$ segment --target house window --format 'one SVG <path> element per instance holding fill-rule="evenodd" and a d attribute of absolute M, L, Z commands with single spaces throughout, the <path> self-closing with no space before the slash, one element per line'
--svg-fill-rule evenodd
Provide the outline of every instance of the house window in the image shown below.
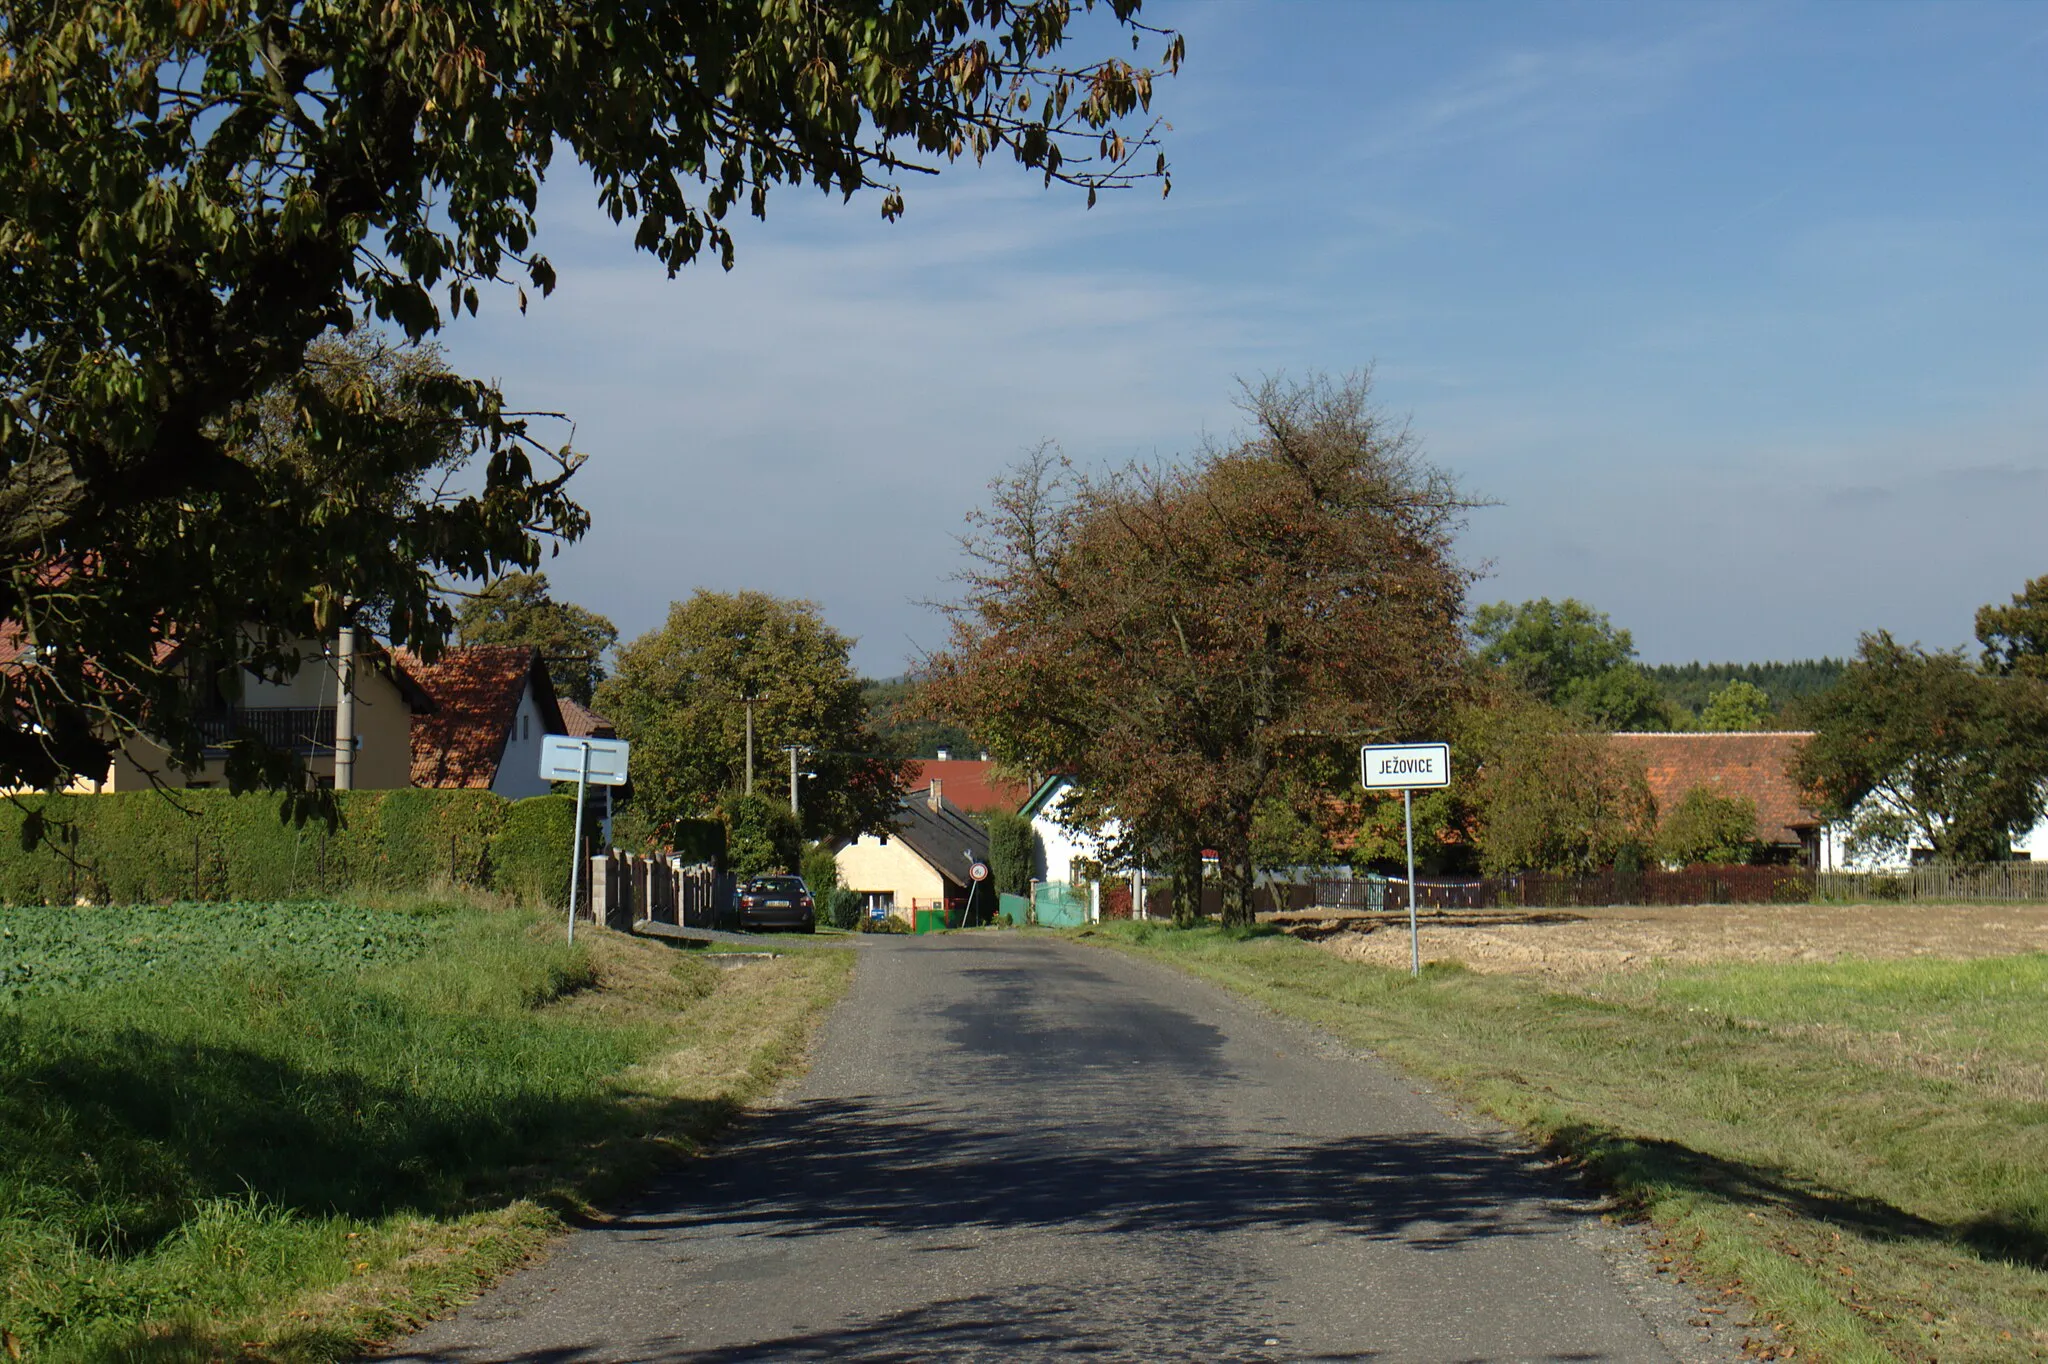
<path fill-rule="evenodd" d="M 527 740 L 530 736 L 529 730 L 530 726 L 530 717 L 522 713 L 520 717 L 520 737 L 522 741 Z"/>
<path fill-rule="evenodd" d="M 871 913 L 878 909 L 887 912 L 895 908 L 895 899 L 893 890 L 888 891 L 862 892 L 863 908 Z"/>

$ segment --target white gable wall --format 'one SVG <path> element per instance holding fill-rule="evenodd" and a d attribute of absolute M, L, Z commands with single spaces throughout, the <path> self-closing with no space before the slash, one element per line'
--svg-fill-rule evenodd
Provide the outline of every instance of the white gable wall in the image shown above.
<path fill-rule="evenodd" d="M 530 676 L 524 686 L 506 745 L 491 789 L 497 794 L 513 799 L 548 794 L 552 788 L 549 782 L 540 777 L 539 769 L 544 733 L 542 714 L 535 697 Z"/>
<path fill-rule="evenodd" d="M 1103 860 L 1106 849 L 1122 836 L 1121 825 L 1113 820 L 1106 822 L 1099 833 L 1070 830 L 1059 822 L 1058 816 L 1065 807 L 1074 787 L 1063 781 L 1045 804 L 1031 819 L 1036 838 L 1034 878 L 1044 882 L 1073 883 L 1073 862 Z"/>

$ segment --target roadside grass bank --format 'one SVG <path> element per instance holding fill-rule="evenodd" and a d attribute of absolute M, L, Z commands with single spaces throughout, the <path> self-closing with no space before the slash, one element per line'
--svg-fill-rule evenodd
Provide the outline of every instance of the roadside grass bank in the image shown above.
<path fill-rule="evenodd" d="M 809 951 L 721 969 L 700 953 L 593 930 L 565 946 L 557 918 L 425 896 L 383 902 L 0 909 L 0 1352 L 28 1360 L 344 1359 L 464 1299 L 538 1249 L 557 1231 L 710 1136 L 799 1064 L 810 1029 L 851 976 L 851 952 Z"/>
<path fill-rule="evenodd" d="M 1799 1358 L 1833 1361 L 2002 1361 L 2048 1358 L 2048 953 L 1989 959 L 1720 966 L 1618 973 L 1569 987 L 1525 978 L 1477 975 L 1449 962 L 1426 965 L 1422 977 L 1345 960 L 1276 932 L 1106 923 L 1073 935 L 1174 964 L 1384 1056 L 1582 1166 L 1667 1233 L 1672 1246 L 1706 1277 L 1742 1288 L 1778 1325 Z"/>

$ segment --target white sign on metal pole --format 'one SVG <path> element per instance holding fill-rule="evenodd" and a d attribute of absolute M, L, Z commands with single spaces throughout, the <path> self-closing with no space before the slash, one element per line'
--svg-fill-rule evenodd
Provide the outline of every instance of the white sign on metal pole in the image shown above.
<path fill-rule="evenodd" d="M 1449 747 L 1445 742 L 1399 745 L 1369 745 L 1361 748 L 1361 766 L 1362 782 L 1367 789 L 1417 789 L 1446 787 L 1450 778 Z"/>
<path fill-rule="evenodd" d="M 576 811 L 572 841 L 572 872 L 568 910 L 567 936 L 573 944 L 576 908 L 581 885 L 583 823 L 589 785 L 594 782 L 606 786 L 622 785 L 626 781 L 630 747 L 627 741 L 548 735 L 543 738 L 539 776 L 550 781 L 573 781 L 577 782 Z"/>
<path fill-rule="evenodd" d="M 1412 808 L 1412 790 L 1448 787 L 1450 777 L 1449 746 L 1443 742 L 1401 745 L 1368 745 L 1361 748 L 1361 778 L 1367 789 L 1399 789 L 1403 792 L 1408 876 L 1408 905 L 1411 934 L 1411 973 L 1419 976 L 1419 930 L 1417 920 Z"/>
<path fill-rule="evenodd" d="M 544 735 L 538 775 L 549 781 L 577 781 L 584 778 L 586 752 L 588 756 L 587 781 L 596 785 L 615 786 L 626 783 L 630 744 L 624 740 Z"/>

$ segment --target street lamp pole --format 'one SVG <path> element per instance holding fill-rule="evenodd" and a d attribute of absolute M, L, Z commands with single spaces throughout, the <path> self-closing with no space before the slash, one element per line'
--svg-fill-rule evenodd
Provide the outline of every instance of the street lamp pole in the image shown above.
<path fill-rule="evenodd" d="M 783 746 L 789 760 L 789 801 L 791 814 L 795 816 L 799 814 L 798 772 L 798 758 L 802 745 L 791 744 Z"/>

